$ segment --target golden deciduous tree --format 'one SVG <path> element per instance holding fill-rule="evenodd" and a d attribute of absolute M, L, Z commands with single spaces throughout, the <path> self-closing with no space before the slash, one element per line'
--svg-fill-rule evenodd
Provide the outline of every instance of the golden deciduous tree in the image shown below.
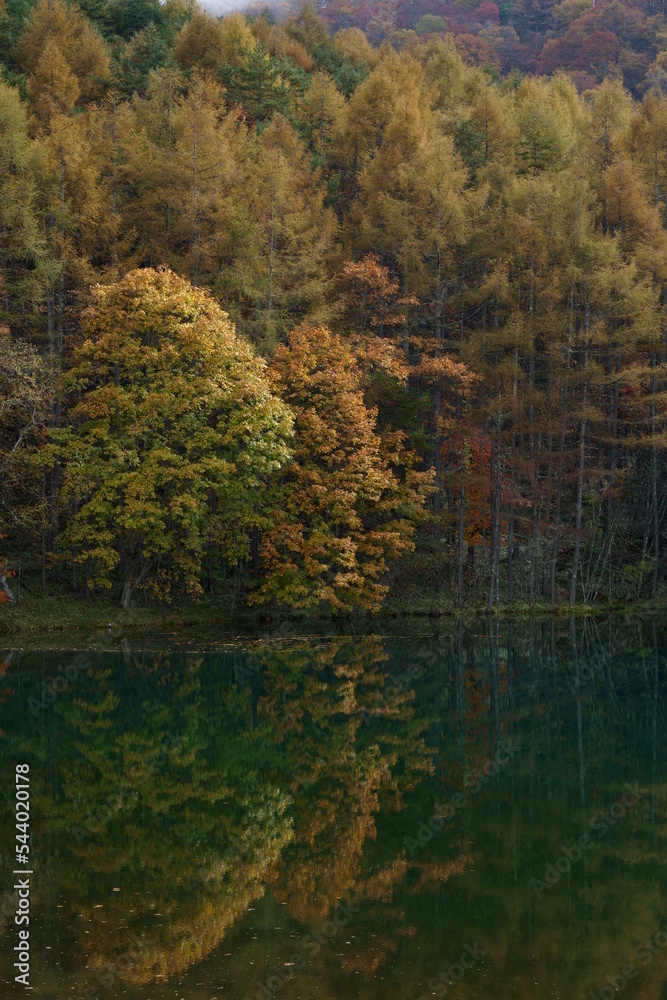
<path fill-rule="evenodd" d="M 0 276 L 2 284 L 1 324 L 5 324 L 11 317 L 13 322 L 35 308 L 43 294 L 44 268 L 47 247 L 40 226 L 37 187 L 39 148 L 29 137 L 25 109 L 21 104 L 18 92 L 0 81 L 0 169 L 2 176 L 0 187 Z"/>
<path fill-rule="evenodd" d="M 79 97 L 84 101 L 100 99 L 111 75 L 105 43 L 88 20 L 75 4 L 69 6 L 62 0 L 38 0 L 26 23 L 18 45 L 17 53 L 19 64 L 29 77 L 29 91 L 42 115 L 48 115 L 50 99 L 60 110 L 69 111 Z"/>
<path fill-rule="evenodd" d="M 134 270 L 116 285 L 97 287 L 84 320 L 84 341 L 76 350 L 65 382 L 74 395 L 69 428 L 55 432 L 42 462 L 58 458 L 65 468 L 61 503 L 71 505 L 72 515 L 61 542 L 85 571 L 88 584 L 108 589 L 118 566 L 124 582 L 123 603 L 128 604 L 135 587 L 148 584 L 157 597 L 168 598 L 172 585 L 194 595 L 201 592 L 202 555 L 214 538 L 219 552 L 233 564 L 247 553 L 248 533 L 260 516 L 263 481 L 288 460 L 292 420 L 289 409 L 272 394 L 261 359 L 234 333 L 234 328 L 214 300 L 169 271 Z"/>
<path fill-rule="evenodd" d="M 226 40 L 226 31 L 218 20 L 202 10 L 196 10 L 180 31 L 175 42 L 173 51 L 175 59 L 183 69 L 187 70 L 195 67 L 215 74 L 224 62 L 227 49 Z"/>
<path fill-rule="evenodd" d="M 39 476 L 31 460 L 39 444 L 48 418 L 53 391 L 52 374 L 49 366 L 32 345 L 11 337 L 8 329 L 0 323 L 0 539 L 11 537 L 14 542 L 29 540 L 35 520 L 40 521 L 42 501 Z M 14 600 L 4 576 L 15 573 L 15 567 L 9 567 L 0 553 L 0 602 L 6 596 Z"/>
<path fill-rule="evenodd" d="M 28 93 L 39 116 L 48 121 L 54 113 L 70 113 L 80 93 L 79 83 L 57 43 L 49 38 L 36 62 L 28 83 Z"/>
<path fill-rule="evenodd" d="M 343 96 L 327 74 L 320 71 L 312 74 L 310 82 L 297 111 L 298 118 L 305 128 L 310 149 L 319 157 L 321 164 L 325 162 L 334 136 L 340 128 L 343 120 L 345 103 Z"/>
<path fill-rule="evenodd" d="M 244 64 L 249 54 L 256 44 L 255 39 L 244 18 L 239 13 L 235 12 L 224 18 L 220 23 L 220 56 L 223 64 L 233 67 L 237 67 Z"/>
<path fill-rule="evenodd" d="M 359 365 L 344 341 L 323 327 L 302 326 L 294 329 L 273 357 L 270 369 L 273 385 L 295 414 L 294 457 L 277 484 L 274 507 L 262 538 L 263 579 L 252 597 L 258 601 L 274 600 L 302 608 L 325 601 L 336 611 L 357 607 L 378 608 L 386 591 L 387 562 L 410 548 L 428 478 L 411 471 L 408 457 L 401 454 L 400 436 L 384 441 L 375 431 L 375 412 L 365 406 Z"/>

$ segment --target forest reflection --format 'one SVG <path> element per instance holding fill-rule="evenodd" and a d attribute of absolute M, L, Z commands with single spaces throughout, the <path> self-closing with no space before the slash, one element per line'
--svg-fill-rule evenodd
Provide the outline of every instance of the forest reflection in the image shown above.
<path fill-rule="evenodd" d="M 0 726 L 5 774 L 21 759 L 30 763 L 35 867 L 33 980 L 37 997 L 129 997 L 222 996 L 418 998 L 456 991 L 458 997 L 607 996 L 609 989 L 631 996 L 667 997 L 667 903 L 665 869 L 665 622 L 582 621 L 482 622 L 474 632 L 459 625 L 430 637 L 345 636 L 186 647 L 175 642 L 69 651 L 15 651 L 1 682 Z M 1 897 L 2 979 L 12 983 L 11 875 L 6 864 Z M 2 845 L 13 843 L 11 802 L 3 801 Z M 476 946 L 483 955 L 461 965 L 458 958 Z"/>

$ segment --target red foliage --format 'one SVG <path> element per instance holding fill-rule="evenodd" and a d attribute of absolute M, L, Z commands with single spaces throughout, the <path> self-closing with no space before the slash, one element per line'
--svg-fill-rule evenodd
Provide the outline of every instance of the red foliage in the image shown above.
<path fill-rule="evenodd" d="M 548 15 L 536 38 L 532 18 L 522 16 L 522 3 L 515 1 L 511 18 L 506 11 L 501 17 L 499 6 L 494 0 L 485 0 L 474 10 L 449 0 L 394 0 L 389 4 L 381 0 L 330 0 L 323 9 L 323 16 L 332 29 L 354 26 L 371 32 L 374 38 L 395 29 L 413 28 L 424 14 L 438 15 L 445 19 L 448 32 L 455 37 L 462 56 L 472 65 L 488 65 L 507 73 L 513 69 L 550 74 L 562 70 L 568 71 L 580 89 L 596 86 L 613 68 L 621 68 L 625 85 L 637 95 L 644 94 L 648 69 L 662 45 L 656 14 L 661 14 L 657 0 L 623 0 L 600 0 L 566 28 L 560 27 L 550 16 L 556 0 L 546 0 L 542 5 Z M 492 36 L 484 32 L 490 24 L 495 31 Z"/>
<path fill-rule="evenodd" d="M 472 16 L 477 20 L 483 24 L 490 22 L 495 25 L 499 25 L 500 21 L 500 13 L 498 5 L 490 0 L 486 0 L 473 12 Z"/>
<path fill-rule="evenodd" d="M 571 27 L 563 38 L 549 40 L 545 45 L 538 61 L 538 72 L 547 74 L 555 72 L 561 68 L 591 73 L 595 77 L 601 81 L 609 68 L 617 63 L 620 46 L 619 39 L 612 31 L 594 30 L 588 34 L 581 34 L 578 22 Z"/>

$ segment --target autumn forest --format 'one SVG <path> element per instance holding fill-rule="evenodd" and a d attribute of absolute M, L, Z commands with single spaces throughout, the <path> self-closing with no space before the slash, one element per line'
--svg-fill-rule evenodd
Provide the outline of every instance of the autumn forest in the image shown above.
<path fill-rule="evenodd" d="M 235 13 L 219 18 L 184 0 L 0 0 L 0 599 L 7 605 L 48 592 L 127 606 L 224 596 L 230 608 L 356 611 L 611 604 L 659 600 L 665 593 L 667 396 L 667 20 L 655 3 L 519 0 L 514 4 L 324 4 Z"/>

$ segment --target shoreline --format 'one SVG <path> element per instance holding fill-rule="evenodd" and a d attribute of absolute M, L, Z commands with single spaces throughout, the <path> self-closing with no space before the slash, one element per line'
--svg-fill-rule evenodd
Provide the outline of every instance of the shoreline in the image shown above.
<path fill-rule="evenodd" d="M 4 640 L 33 639 L 38 635 L 54 637 L 61 633 L 139 634 L 148 632 L 172 636 L 176 633 L 235 641 L 242 639 L 293 637 L 306 633 L 321 637 L 350 634 L 397 634 L 404 631 L 432 633 L 436 623 L 469 626 L 476 623 L 486 630 L 489 620 L 553 620 L 563 623 L 572 618 L 649 618 L 667 615 L 667 595 L 656 600 L 572 605 L 565 602 L 522 603 L 499 603 L 489 616 L 485 602 L 468 602 L 462 610 L 442 602 L 440 607 L 427 608 L 429 595 L 423 592 L 419 606 L 409 610 L 396 604 L 390 595 L 384 608 L 376 613 L 360 612 L 348 615 L 337 615 L 314 609 L 306 611 L 244 608 L 229 616 L 230 598 L 205 596 L 199 601 L 184 601 L 168 606 L 154 604 L 125 608 L 111 600 L 74 598 L 70 595 L 51 595 L 40 597 L 22 594 L 19 606 L 4 604 L 0 607 L 0 635 Z"/>

